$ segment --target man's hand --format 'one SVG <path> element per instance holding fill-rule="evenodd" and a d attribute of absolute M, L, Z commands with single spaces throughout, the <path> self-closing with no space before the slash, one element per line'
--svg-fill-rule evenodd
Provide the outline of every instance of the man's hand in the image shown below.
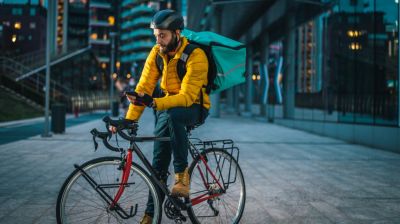
<path fill-rule="evenodd" d="M 117 131 L 117 128 L 113 126 L 109 126 L 109 131 L 111 131 L 114 135 Z"/>
<path fill-rule="evenodd" d="M 137 105 L 142 106 L 153 107 L 154 105 L 154 100 L 150 95 L 143 93 L 139 93 L 133 92 L 132 94 L 128 93 L 126 93 L 126 95 L 129 101 L 134 104 Z"/>
<path fill-rule="evenodd" d="M 117 128 L 114 126 L 110 125 L 109 127 L 109 131 L 113 133 L 114 135 L 117 131 Z M 131 124 L 135 122 L 136 121 L 125 119 L 124 119 L 127 123 L 128 121 L 130 125 Z"/>

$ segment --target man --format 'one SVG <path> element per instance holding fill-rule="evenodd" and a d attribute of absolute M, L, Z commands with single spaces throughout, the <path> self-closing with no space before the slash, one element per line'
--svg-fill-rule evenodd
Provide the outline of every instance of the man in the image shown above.
<path fill-rule="evenodd" d="M 185 197 L 189 196 L 188 152 L 188 141 L 185 127 L 199 123 L 200 119 L 207 116 L 210 105 L 210 100 L 203 87 L 207 85 L 208 62 L 206 54 L 200 48 L 196 48 L 190 55 L 186 62 L 186 74 L 181 81 L 177 71 L 177 63 L 180 59 L 184 49 L 188 44 L 187 38 L 180 36 L 181 31 L 184 27 L 183 19 L 181 15 L 172 10 L 162 10 L 155 14 L 150 26 L 156 38 L 156 44 L 152 49 L 145 63 L 142 74 L 135 91 L 135 96 L 128 95 L 128 99 L 132 102 L 125 118 L 129 120 L 137 121 L 145 108 L 144 106 L 152 107 L 156 109 L 156 124 L 154 134 L 159 137 L 171 137 L 171 142 L 154 142 L 153 160 L 152 165 L 158 173 L 160 180 L 166 182 L 168 169 L 171 159 L 171 153 L 174 157 L 173 163 L 175 174 L 175 183 L 171 191 L 172 196 Z M 151 196 L 149 198 L 145 215 L 140 223 L 151 223 L 154 209 Z M 158 98 L 152 98 L 151 96 L 156 85 L 159 79 L 161 89 L 165 96 Z M 160 74 L 156 62 L 156 58 L 157 54 L 161 56 L 164 64 L 162 74 Z M 202 105 L 200 102 L 201 94 L 203 98 Z"/>

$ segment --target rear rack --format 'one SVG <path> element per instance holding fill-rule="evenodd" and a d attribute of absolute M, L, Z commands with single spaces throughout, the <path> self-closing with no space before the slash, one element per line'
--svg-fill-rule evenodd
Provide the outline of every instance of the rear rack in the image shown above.
<path fill-rule="evenodd" d="M 193 143 L 193 145 L 197 146 L 201 149 L 199 150 L 203 150 L 211 148 L 217 148 L 225 150 L 228 153 L 238 162 L 239 158 L 239 148 L 235 146 L 233 140 L 230 139 L 218 140 L 202 141 L 198 139 L 197 138 L 198 142 Z"/>
<path fill-rule="evenodd" d="M 229 154 L 238 162 L 239 156 L 239 148 L 235 146 L 233 140 L 229 139 L 219 140 L 206 141 L 202 141 L 199 139 L 191 139 L 192 143 L 195 147 L 200 149 L 200 151 L 203 151 L 207 149 L 221 149 L 228 153 Z M 223 182 L 225 189 L 229 188 L 229 184 L 236 182 L 237 176 L 237 169 L 233 170 L 232 169 L 232 164 L 228 162 L 229 166 L 228 173 L 221 174 L 223 173 L 217 171 L 216 175 L 220 178 L 222 177 Z M 224 160 L 219 162 L 222 167 L 223 167 L 225 163 L 225 158 Z M 216 158 L 218 161 L 222 158 Z M 211 184 L 213 183 L 209 183 L 207 184 Z M 193 141 L 196 140 L 197 142 Z M 214 156 L 216 157 L 215 153 Z M 207 176 L 207 171 L 206 174 Z"/>

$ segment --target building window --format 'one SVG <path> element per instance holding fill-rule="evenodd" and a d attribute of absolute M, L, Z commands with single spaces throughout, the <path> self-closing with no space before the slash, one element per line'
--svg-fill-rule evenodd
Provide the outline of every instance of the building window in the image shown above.
<path fill-rule="evenodd" d="M 31 22 L 29 26 L 31 30 L 32 29 L 35 29 L 36 27 L 36 23 L 35 22 Z"/>
<path fill-rule="evenodd" d="M 13 34 L 11 40 L 14 44 L 15 43 L 17 39 L 17 35 L 15 34 Z"/>
<path fill-rule="evenodd" d="M 21 30 L 22 24 L 21 26 L 21 22 L 15 22 L 14 27 L 14 28 L 19 30 L 20 28 Z"/>
<path fill-rule="evenodd" d="M 91 39 L 96 40 L 98 36 L 97 37 L 97 33 L 92 33 L 91 35 Z"/>
<path fill-rule="evenodd" d="M 23 13 L 23 12 L 22 8 L 13 8 L 12 11 L 12 15 L 22 15 Z"/>
<path fill-rule="evenodd" d="M 321 24 L 320 19 L 316 19 L 298 28 L 298 47 L 297 84 L 297 92 L 302 93 L 313 93 L 321 91 L 321 68 L 322 63 L 320 60 L 322 54 L 322 50 L 320 46 L 322 35 L 318 28 Z"/>
<path fill-rule="evenodd" d="M 30 11 L 30 16 L 35 16 L 36 14 L 36 9 L 35 8 L 31 8 Z"/>
<path fill-rule="evenodd" d="M 112 27 L 115 23 L 115 17 L 113 16 L 109 16 L 108 18 L 108 22 Z"/>
<path fill-rule="evenodd" d="M 350 0 L 350 5 L 352 6 L 356 6 L 358 3 L 358 1 L 356 0 Z"/>

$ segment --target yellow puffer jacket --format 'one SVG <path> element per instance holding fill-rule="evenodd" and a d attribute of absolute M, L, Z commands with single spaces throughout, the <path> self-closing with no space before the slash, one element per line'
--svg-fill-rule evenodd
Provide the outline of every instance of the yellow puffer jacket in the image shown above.
<path fill-rule="evenodd" d="M 188 107 L 195 103 L 200 104 L 200 90 L 203 90 L 203 106 L 208 109 L 210 108 L 210 101 L 209 97 L 205 92 L 205 88 L 201 88 L 207 84 L 208 62 L 204 51 L 198 48 L 191 53 L 186 63 L 186 68 L 187 72 L 182 81 L 179 78 L 177 71 L 177 63 L 180 58 L 183 51 L 188 42 L 186 38 L 182 37 L 182 44 L 181 46 L 173 58 L 172 57 L 168 63 L 167 55 L 159 53 L 159 46 L 155 44 L 146 60 L 142 74 L 135 91 L 139 93 L 145 93 L 151 96 L 160 77 L 161 81 L 160 85 L 162 90 L 165 94 L 165 97 L 159 98 L 155 98 L 155 102 L 157 106 L 157 110 L 164 110 L 175 107 Z M 138 120 L 144 110 L 144 106 L 139 106 L 131 104 L 126 115 L 126 119 L 133 120 Z M 164 65 L 161 78 L 158 71 L 156 63 L 156 57 L 158 53 L 163 59 Z"/>

